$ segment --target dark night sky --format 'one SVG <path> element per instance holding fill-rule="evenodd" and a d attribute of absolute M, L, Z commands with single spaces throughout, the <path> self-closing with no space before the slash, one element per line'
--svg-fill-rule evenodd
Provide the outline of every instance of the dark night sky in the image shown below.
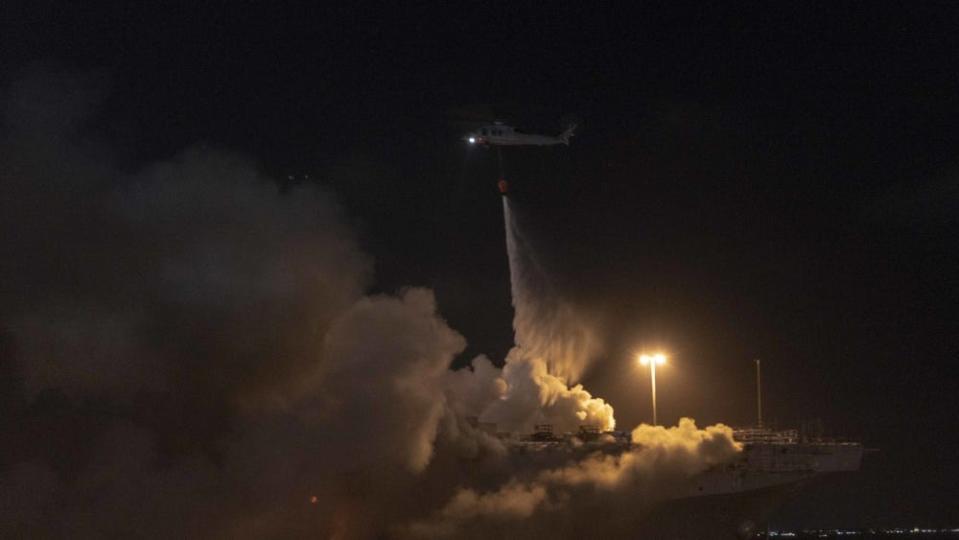
<path fill-rule="evenodd" d="M 239 151 L 277 177 L 309 175 L 340 195 L 376 264 L 375 290 L 392 291 L 409 283 L 435 288 L 443 315 L 470 342 L 465 358 L 483 352 L 500 361 L 511 343 L 509 287 L 493 153 L 464 149 L 458 138 L 469 118 L 497 117 L 543 132 L 557 132 L 568 115 L 582 122 L 571 147 L 505 151 L 507 173 L 562 292 L 582 310 L 602 320 L 607 349 L 584 379 L 588 389 L 613 403 L 621 427 L 633 426 L 648 415 L 645 378 L 623 375 L 637 347 L 663 346 L 674 359 L 661 381 L 660 413 L 670 422 L 685 414 L 706 422 L 747 423 L 753 419 L 752 357 L 763 357 L 767 415 L 784 426 L 821 418 L 827 432 L 855 435 L 882 452 L 868 456 L 860 474 L 813 487 L 778 519 L 803 525 L 959 524 L 959 443 L 955 423 L 959 322 L 959 158 L 959 8 L 949 2 L 785 3 L 731 6 L 716 1 L 693 7 L 651 2 L 620 12 L 585 7 L 465 5 L 447 9 L 402 6 L 360 9 L 347 2 L 279 9 L 271 3 L 216 2 L 167 6 L 49 1 L 0 7 L 0 81 L 4 86 L 37 63 L 69 71 L 95 71 L 111 81 L 109 96 L 89 127 L 130 170 L 198 143 Z"/>

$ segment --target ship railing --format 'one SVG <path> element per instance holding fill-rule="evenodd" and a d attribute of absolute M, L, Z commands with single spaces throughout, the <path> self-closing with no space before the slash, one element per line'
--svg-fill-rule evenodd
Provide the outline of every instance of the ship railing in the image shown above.
<path fill-rule="evenodd" d="M 776 431 L 763 428 L 743 428 L 734 430 L 733 437 L 736 441 L 744 444 L 753 443 L 784 444 L 796 444 L 799 440 L 799 433 L 796 429 Z"/>

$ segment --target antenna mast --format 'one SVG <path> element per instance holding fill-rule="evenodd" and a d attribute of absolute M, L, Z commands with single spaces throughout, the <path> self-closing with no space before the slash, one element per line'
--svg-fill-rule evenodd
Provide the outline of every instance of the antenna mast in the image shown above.
<path fill-rule="evenodd" d="M 759 428 L 762 428 L 762 411 L 761 388 L 761 372 L 760 359 L 755 359 L 756 371 L 756 393 L 757 401 L 757 423 Z"/>

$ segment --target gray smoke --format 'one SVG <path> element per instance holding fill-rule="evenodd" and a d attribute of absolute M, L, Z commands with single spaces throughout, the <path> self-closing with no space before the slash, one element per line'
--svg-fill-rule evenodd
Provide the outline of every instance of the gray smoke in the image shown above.
<path fill-rule="evenodd" d="M 0 536 L 63 537 L 216 537 L 311 536 L 340 528 L 377 531 L 396 518 L 384 502 L 428 465 L 445 415 L 448 366 L 466 342 L 439 318 L 431 291 L 410 288 L 394 296 L 363 296 L 372 276 L 370 258 L 362 252 L 334 197 L 322 188 L 303 187 L 284 194 L 249 161 L 224 151 L 194 148 L 128 175 L 111 164 L 108 150 L 85 136 L 84 124 L 105 94 L 103 79 L 35 70 L 6 90 L 0 156 L 0 247 L 4 263 L 0 269 L 0 372 L 5 389 L 15 396 L 0 415 L 5 440 L 0 456 Z M 486 447 L 465 427 L 456 439 L 476 453 Z"/>
<path fill-rule="evenodd" d="M 554 292 L 508 207 L 506 213 L 517 341 L 502 370 L 482 355 L 463 371 L 448 370 L 467 342 L 440 317 L 432 291 L 411 287 L 390 295 L 367 295 L 373 270 L 335 196 L 315 184 L 283 192 L 250 161 L 229 152 L 194 146 L 168 159 L 129 171 L 117 165 L 108 146 L 88 134 L 87 124 L 108 94 L 108 80 L 95 74 L 64 74 L 36 67 L 4 91 L 0 149 L 0 450 L 0 537 L 70 538 L 369 538 L 430 534 L 477 535 L 508 523 L 515 534 L 548 531 L 553 510 L 602 500 L 610 504 L 635 494 L 635 485 L 670 484 L 728 456 L 731 444 L 723 428 L 638 428 L 632 436 L 645 450 L 545 467 L 521 460 L 477 422 L 496 422 L 501 429 L 524 429 L 548 421 L 564 432 L 584 423 L 608 429 L 614 425 L 612 407 L 575 383 L 598 349 L 592 331 Z"/>

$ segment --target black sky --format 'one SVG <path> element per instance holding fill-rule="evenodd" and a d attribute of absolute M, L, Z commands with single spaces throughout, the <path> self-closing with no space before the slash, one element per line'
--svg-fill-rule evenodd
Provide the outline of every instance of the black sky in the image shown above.
<path fill-rule="evenodd" d="M 702 422 L 746 423 L 752 421 L 752 357 L 763 357 L 768 416 L 787 426 L 819 417 L 829 432 L 855 435 L 882 452 L 868 456 L 861 474 L 810 488 L 808 496 L 784 510 L 779 520 L 802 525 L 959 524 L 959 445 L 954 417 L 959 349 L 959 257 L 956 214 L 959 210 L 959 36 L 959 8 L 949 2 L 767 3 L 756 5 L 645 3 L 620 12 L 581 5 L 357 6 L 316 3 L 297 7 L 226 2 L 156 6 L 145 3 L 13 2 L 1 7 L 0 54 L 4 87 L 33 67 L 95 73 L 109 82 L 109 95 L 87 129 L 114 149 L 116 159 L 130 170 L 198 143 L 238 151 L 279 179 L 291 175 L 328 185 L 341 197 L 376 265 L 375 290 L 392 291 L 409 284 L 435 288 L 443 315 L 470 343 L 463 360 L 482 352 L 500 362 L 511 341 L 509 287 L 493 153 L 464 149 L 458 138 L 470 119 L 495 117 L 548 133 L 559 131 L 563 117 L 578 117 L 582 126 L 571 147 L 504 152 L 507 174 L 562 292 L 581 309 L 602 321 L 607 350 L 584 379 L 588 389 L 612 402 L 622 427 L 647 419 L 647 396 L 641 375 L 624 376 L 632 350 L 659 345 L 673 353 L 673 368 L 663 375 L 660 408 L 667 421 L 689 414 Z"/>

